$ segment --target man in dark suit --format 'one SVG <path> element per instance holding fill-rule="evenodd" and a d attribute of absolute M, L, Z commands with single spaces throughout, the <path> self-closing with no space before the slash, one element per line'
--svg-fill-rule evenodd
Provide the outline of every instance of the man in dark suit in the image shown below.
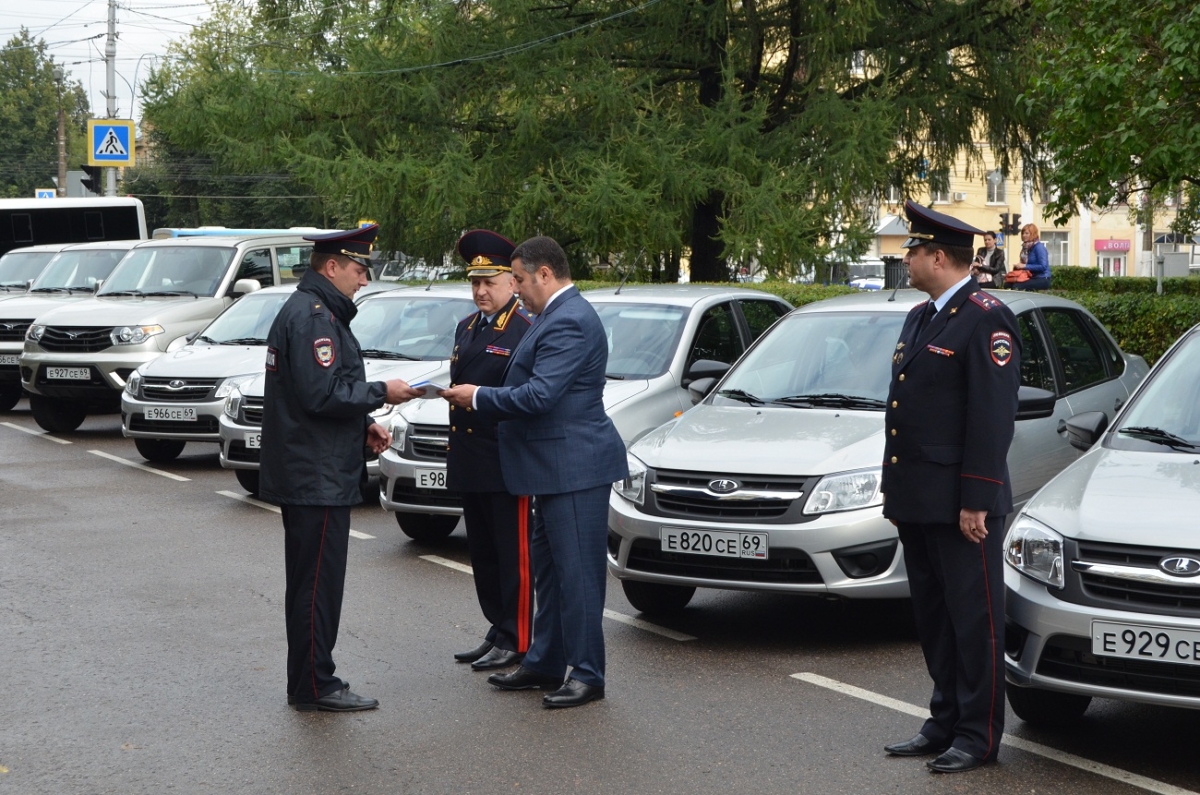
<path fill-rule="evenodd" d="M 491 675 L 487 681 L 504 690 L 555 689 L 543 698 L 544 707 L 572 707 L 605 697 L 605 663 L 602 624 L 606 579 L 607 503 L 612 482 L 628 476 L 625 447 L 602 405 L 608 352 L 604 329 L 595 311 L 572 284 L 565 251 L 551 238 L 535 237 L 519 245 L 512 255 L 513 277 L 524 306 L 539 315 L 512 356 L 502 387 L 455 386 L 441 394 L 458 408 L 472 407 L 485 418 L 499 419 L 498 437 L 505 484 L 511 493 L 536 496 L 531 543 L 537 601 L 533 641 L 521 666 L 511 673 Z"/>
<path fill-rule="evenodd" d="M 995 760 L 1004 725 L 1004 624 L 1002 546 L 1005 517 L 1013 508 L 1006 458 L 1013 435 L 1019 383 L 1019 334 L 1013 313 L 1002 303 L 979 289 L 970 272 L 972 238 L 981 231 L 909 201 L 910 237 L 904 243 L 911 284 L 931 298 L 909 311 L 893 356 L 893 372 L 885 416 L 886 430 L 883 468 L 884 516 L 897 525 L 904 553 L 919 638 L 934 686 L 929 717 L 916 737 L 884 747 L 889 754 L 904 756 L 940 754 L 927 764 L 933 771 L 946 773 L 970 770 Z"/>
<path fill-rule="evenodd" d="M 458 662 L 471 663 L 473 670 L 493 670 L 517 664 L 522 660 L 531 640 L 534 596 L 529 550 L 529 496 L 510 494 L 505 488 L 495 422 L 469 407 L 450 406 L 450 442 L 447 457 L 447 488 L 461 494 L 470 556 L 479 603 L 490 627 L 481 646 L 454 655 Z M 475 303 L 479 310 L 458 322 L 450 369 L 451 387 L 458 382 L 500 387 L 510 357 L 533 321 L 514 296 L 511 261 L 514 243 L 489 230 L 473 230 L 461 237 L 456 248 L 465 261 Z"/>

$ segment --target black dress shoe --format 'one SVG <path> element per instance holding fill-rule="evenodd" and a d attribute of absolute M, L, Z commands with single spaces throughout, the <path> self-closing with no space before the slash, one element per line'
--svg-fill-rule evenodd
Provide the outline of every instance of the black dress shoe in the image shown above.
<path fill-rule="evenodd" d="M 560 708 L 580 706 L 591 701 L 603 699 L 605 695 L 604 686 L 591 686 L 569 677 L 564 684 L 556 691 L 543 697 L 543 705 L 548 708 Z"/>
<path fill-rule="evenodd" d="M 296 711 L 321 711 L 340 712 L 361 711 L 374 709 L 379 706 L 379 702 L 375 699 L 360 696 L 350 691 L 348 686 L 340 690 L 312 701 L 296 701 L 295 705 Z"/>
<path fill-rule="evenodd" d="M 923 734 L 918 734 L 908 740 L 885 746 L 884 751 L 891 755 L 902 756 L 918 756 L 943 753 L 950 746 L 947 744 L 936 744 L 927 739 Z"/>
<path fill-rule="evenodd" d="M 951 747 L 935 759 L 925 763 L 931 771 L 941 773 L 952 773 L 963 772 L 975 769 L 984 765 L 987 761 L 975 757 L 962 750 Z"/>
<path fill-rule="evenodd" d="M 485 640 L 482 644 L 471 650 L 453 654 L 455 661 L 463 663 L 471 663 L 481 658 L 493 649 L 494 645 L 491 641 Z"/>
<path fill-rule="evenodd" d="M 519 663 L 524 659 L 524 653 L 516 652 L 493 647 L 491 650 L 471 664 L 472 669 L 480 671 L 506 668 Z"/>
<path fill-rule="evenodd" d="M 527 669 L 523 665 L 508 673 L 502 674 L 498 673 L 490 675 L 487 679 L 488 683 L 503 690 L 555 689 L 563 686 L 561 677 L 547 676 Z"/>

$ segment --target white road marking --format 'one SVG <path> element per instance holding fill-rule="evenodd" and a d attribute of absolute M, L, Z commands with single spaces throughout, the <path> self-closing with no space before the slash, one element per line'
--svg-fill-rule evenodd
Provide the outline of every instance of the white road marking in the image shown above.
<path fill-rule="evenodd" d="M 161 470 L 111 454 L 97 450 L 88 450 L 89 453 L 108 459 L 127 466 L 181 482 L 187 482 L 192 479 L 182 476 Z"/>
<path fill-rule="evenodd" d="M 1128 771 L 1098 762 L 1005 733 L 1001 742 L 1017 749 L 1045 757 L 1054 761 L 1161 795 L 1199 795 L 1194 791 L 1185 789 Z M 924 708 L 813 673 L 793 673 L 791 677 L 808 683 L 883 706 L 924 720 L 929 717 L 929 710 Z"/>
<path fill-rule="evenodd" d="M 666 638 L 682 642 L 695 640 L 698 638 L 653 624 L 649 622 L 608 609 L 604 609 L 603 613 L 605 617 Z M 473 567 L 435 555 L 423 555 L 419 558 L 460 572 L 473 575 Z"/>
<path fill-rule="evenodd" d="M 69 440 L 61 439 L 51 435 L 44 431 L 27 428 L 10 422 L 2 422 L 1 425 L 32 435 L 37 436 L 60 444 L 69 445 L 73 443 Z"/>
<path fill-rule="evenodd" d="M 282 512 L 279 507 L 271 504 L 251 497 L 247 495 L 225 490 L 220 490 L 215 493 L 279 514 Z M 353 538 L 364 539 L 374 539 L 375 536 L 364 533 L 351 529 L 348 534 Z"/>

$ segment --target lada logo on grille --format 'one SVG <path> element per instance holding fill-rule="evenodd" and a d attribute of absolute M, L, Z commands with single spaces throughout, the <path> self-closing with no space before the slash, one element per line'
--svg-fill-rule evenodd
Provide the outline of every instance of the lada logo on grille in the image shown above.
<path fill-rule="evenodd" d="M 66 331 L 67 336 L 72 340 L 76 339 L 79 335 L 79 332 L 72 332 L 68 331 L 67 333 Z"/>
<path fill-rule="evenodd" d="M 1160 568 L 1165 572 L 1175 576 L 1188 577 L 1200 575 L 1200 559 L 1184 556 L 1171 556 L 1162 559 L 1159 564 Z"/>
<path fill-rule="evenodd" d="M 7 330 L 11 330 L 16 327 L 16 323 L 3 323 L 3 328 Z"/>
<path fill-rule="evenodd" d="M 178 379 L 174 379 L 168 382 L 168 388 L 174 390 L 178 390 L 183 388 L 187 386 L 187 382 L 183 380 Z"/>
<path fill-rule="evenodd" d="M 737 481 L 729 479 L 713 479 L 708 484 L 709 491 L 719 494 L 727 494 L 736 491 L 741 486 Z"/>

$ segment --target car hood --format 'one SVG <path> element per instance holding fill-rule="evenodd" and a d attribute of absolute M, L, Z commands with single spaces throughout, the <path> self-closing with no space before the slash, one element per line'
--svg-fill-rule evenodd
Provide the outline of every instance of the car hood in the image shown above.
<path fill-rule="evenodd" d="M 734 407 L 699 404 L 673 421 L 653 431 L 631 447 L 630 451 L 649 466 L 657 468 L 731 472 L 743 474 L 817 475 L 880 466 L 883 454 L 884 414 L 880 412 L 774 407 Z"/>
<path fill-rule="evenodd" d="M 645 379 L 637 379 L 633 380 L 612 380 L 606 381 L 603 394 L 603 403 L 605 411 L 610 411 L 616 406 L 645 391 L 649 385 L 649 381 Z"/>
<path fill-rule="evenodd" d="M 139 371 L 145 376 L 166 377 L 219 378 L 263 371 L 265 364 L 266 346 L 188 345 L 178 350 L 161 355 L 142 366 Z"/>
<path fill-rule="evenodd" d="M 1078 459 L 1038 492 L 1023 511 L 1068 537 L 1084 540 L 1153 546 L 1182 546 L 1195 550 L 1200 544 L 1200 456 L 1170 452 L 1148 452 L 1099 448 Z"/>
<path fill-rule="evenodd" d="M 223 299 L 204 297 L 200 298 L 182 297 L 169 298 L 99 297 L 89 297 L 84 300 L 62 305 L 38 318 L 39 323 L 61 326 L 114 326 L 177 323 L 210 319 L 218 315 L 225 305 Z"/>
<path fill-rule="evenodd" d="M 0 301 L 0 320 L 19 319 L 38 319 L 42 316 L 67 305 L 71 305 L 94 298 L 90 293 L 77 293 L 73 294 L 59 293 L 35 293 L 15 295 L 9 300 Z"/>

